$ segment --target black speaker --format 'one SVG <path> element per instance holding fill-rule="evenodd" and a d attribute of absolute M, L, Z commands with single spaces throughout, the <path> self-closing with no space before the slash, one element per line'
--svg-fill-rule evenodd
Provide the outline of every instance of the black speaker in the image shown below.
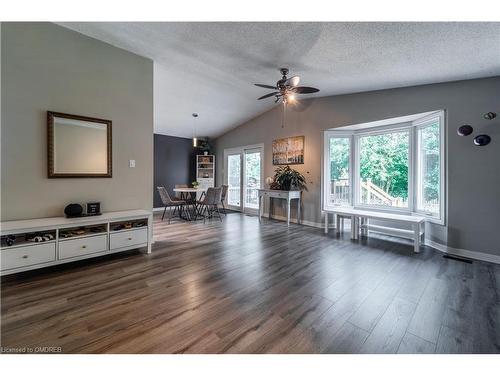
<path fill-rule="evenodd" d="M 67 205 L 64 210 L 64 212 L 67 217 L 77 217 L 81 216 L 83 211 L 83 207 L 81 205 L 76 203 L 72 203 L 72 204 Z"/>

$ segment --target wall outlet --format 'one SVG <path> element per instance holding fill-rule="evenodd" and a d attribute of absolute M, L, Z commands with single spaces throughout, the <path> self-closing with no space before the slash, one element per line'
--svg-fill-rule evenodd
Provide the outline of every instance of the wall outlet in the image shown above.
<path fill-rule="evenodd" d="M 129 160 L 129 167 L 131 168 L 135 168 L 135 164 L 136 166 L 135 160 Z"/>

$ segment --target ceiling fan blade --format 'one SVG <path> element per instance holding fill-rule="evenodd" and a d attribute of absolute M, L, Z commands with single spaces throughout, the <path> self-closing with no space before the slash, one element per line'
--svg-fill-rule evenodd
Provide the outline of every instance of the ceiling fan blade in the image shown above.
<path fill-rule="evenodd" d="M 257 100 L 259 100 L 267 98 L 273 96 L 277 94 L 279 94 L 279 92 L 274 92 L 270 93 L 258 98 Z"/>
<path fill-rule="evenodd" d="M 298 76 L 293 76 L 286 80 L 285 85 L 293 87 L 295 87 L 299 84 L 300 80 L 300 77 Z"/>
<path fill-rule="evenodd" d="M 262 84 L 253 84 L 256 86 L 264 88 L 271 89 L 275 90 L 277 88 L 274 86 Z"/>
<path fill-rule="evenodd" d="M 299 94 L 308 94 L 317 92 L 321 91 L 319 89 L 311 87 L 299 86 L 301 87 L 297 87 L 291 88 L 291 92 L 292 91 Z"/>

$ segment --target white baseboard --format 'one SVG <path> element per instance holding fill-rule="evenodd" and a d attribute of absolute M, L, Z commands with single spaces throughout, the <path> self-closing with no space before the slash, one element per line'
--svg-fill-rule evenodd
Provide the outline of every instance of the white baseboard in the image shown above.
<path fill-rule="evenodd" d="M 425 245 L 433 248 L 441 252 L 477 260 L 500 264 L 500 256 L 498 255 L 491 254 L 461 249 L 450 247 L 433 241 L 428 239 L 424 240 Z M 318 228 L 324 228 L 324 224 L 315 222 L 302 220 L 302 224 L 305 225 Z M 271 215 L 272 218 L 277 220 L 286 221 L 286 217 L 279 215 Z M 291 222 L 297 223 L 297 219 L 291 219 Z M 329 228 L 334 228 L 334 226 L 329 225 Z M 268 214 L 262 216 L 268 217 Z"/>
<path fill-rule="evenodd" d="M 324 228 L 324 224 L 322 223 L 315 222 L 306 220 L 301 220 L 301 224 L 304 225 L 317 228 Z M 285 217 L 281 215 L 277 215 L 273 214 L 270 218 L 281 221 L 286 221 L 286 217 Z M 297 224 L 297 219 L 295 218 L 291 218 L 289 222 Z M 269 216 L 269 215 L 266 211 L 263 215 L 263 218 L 268 218 Z M 335 228 L 333 224 L 328 226 L 330 227 L 328 228 Z"/>
<path fill-rule="evenodd" d="M 500 256 L 481 252 L 472 251 L 464 249 L 455 248 L 435 242 L 431 240 L 425 239 L 425 245 L 429 246 L 441 252 L 463 257 L 489 262 L 493 263 L 500 264 Z"/>

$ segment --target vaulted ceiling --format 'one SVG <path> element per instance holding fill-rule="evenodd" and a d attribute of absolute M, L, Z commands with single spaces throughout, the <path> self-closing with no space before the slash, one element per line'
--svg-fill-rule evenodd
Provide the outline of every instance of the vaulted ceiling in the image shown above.
<path fill-rule="evenodd" d="M 215 137 L 275 106 L 272 98 L 260 101 L 255 99 L 269 91 L 254 86 L 253 83 L 274 84 L 280 77 L 278 67 L 289 67 L 292 75 L 297 74 L 302 77 L 301 85 L 319 87 L 321 92 L 303 97 L 324 96 L 414 85 L 500 75 L 500 23 L 264 23 L 201 23 L 183 22 L 166 23 L 79 22 L 58 24 L 89 36 L 152 59 L 155 63 L 154 78 L 154 126 L 157 133 L 191 138 L 196 125 L 196 135 Z M 200 113 L 195 123 L 191 116 L 193 112 Z"/>

